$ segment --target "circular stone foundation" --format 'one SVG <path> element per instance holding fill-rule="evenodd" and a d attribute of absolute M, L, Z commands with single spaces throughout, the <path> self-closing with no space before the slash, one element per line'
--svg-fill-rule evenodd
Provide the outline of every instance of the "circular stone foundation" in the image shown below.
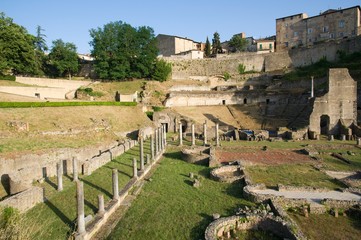
<path fill-rule="evenodd" d="M 231 165 L 229 166 L 225 166 L 213 169 L 211 172 L 211 176 L 214 180 L 222 182 L 226 182 L 230 183 L 243 178 L 244 176 L 244 168 L 238 165 Z"/>
<path fill-rule="evenodd" d="M 189 163 L 206 164 L 208 163 L 210 155 L 209 154 L 209 147 L 192 147 L 190 148 L 186 148 L 182 149 L 182 159 L 187 162 Z"/>

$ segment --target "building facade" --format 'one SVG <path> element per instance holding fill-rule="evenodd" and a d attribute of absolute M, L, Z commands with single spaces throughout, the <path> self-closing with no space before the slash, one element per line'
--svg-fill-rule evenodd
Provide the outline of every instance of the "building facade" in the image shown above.
<path fill-rule="evenodd" d="M 338 10 L 331 9 L 324 12 L 317 16 L 309 17 L 306 13 L 302 13 L 294 15 L 276 19 L 276 43 L 277 51 L 287 50 L 288 49 L 301 46 L 310 46 L 324 41 L 337 40 L 361 35 L 361 20 L 360 13 L 361 11 L 360 6 L 356 6 L 345 9 L 336 9 Z"/>
<path fill-rule="evenodd" d="M 195 50 L 198 51 L 203 51 L 205 45 L 199 42 L 196 42 L 190 39 L 176 36 L 160 34 L 156 37 L 158 42 L 159 55 L 161 55 L 167 57 L 181 53 Z"/>

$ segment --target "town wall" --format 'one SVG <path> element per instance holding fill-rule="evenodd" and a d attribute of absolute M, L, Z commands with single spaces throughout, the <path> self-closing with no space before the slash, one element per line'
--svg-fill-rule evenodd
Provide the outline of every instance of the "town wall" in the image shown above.
<path fill-rule="evenodd" d="M 299 67 L 312 64 L 324 58 L 325 58 L 329 61 L 336 61 L 338 57 L 337 51 L 342 51 L 346 53 L 351 53 L 361 51 L 361 36 L 353 38 L 327 42 L 309 47 L 305 47 L 292 49 L 287 52 L 281 52 L 261 54 L 247 52 L 247 53 L 217 55 L 217 58 L 212 58 L 196 60 L 182 60 L 178 59 L 166 60 L 172 63 L 172 79 L 188 79 L 192 76 L 207 76 L 222 75 L 226 72 L 230 74 L 232 77 L 239 76 L 238 68 L 239 64 L 243 64 L 246 68 L 245 71 L 251 71 L 262 72 L 260 71 L 271 72 L 277 70 L 284 70 L 293 67 Z"/>

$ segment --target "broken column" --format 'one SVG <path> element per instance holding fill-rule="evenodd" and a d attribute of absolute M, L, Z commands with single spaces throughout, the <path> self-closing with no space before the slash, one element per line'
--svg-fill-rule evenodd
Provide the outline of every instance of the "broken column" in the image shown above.
<path fill-rule="evenodd" d="M 179 146 L 182 146 L 183 144 L 183 138 L 182 127 L 182 123 L 179 123 Z"/>
<path fill-rule="evenodd" d="M 329 141 L 334 141 L 334 135 L 329 135 Z"/>
<path fill-rule="evenodd" d="M 58 191 L 62 191 L 63 190 L 63 186 L 62 177 L 63 173 L 62 164 L 58 162 L 56 165 L 57 175 L 57 189 Z"/>
<path fill-rule="evenodd" d="M 217 148 L 219 145 L 219 125 L 220 124 L 216 123 L 215 127 L 215 131 L 216 143 Z"/>
<path fill-rule="evenodd" d="M 154 161 L 155 154 L 154 151 L 154 134 L 152 134 L 151 137 L 150 142 L 151 156 L 152 161 Z"/>
<path fill-rule="evenodd" d="M 118 176 L 118 171 L 117 169 L 113 169 L 112 172 L 112 178 L 113 194 L 113 200 L 118 200 L 119 198 L 119 193 Z"/>
<path fill-rule="evenodd" d="M 98 214 L 102 216 L 102 214 L 103 216 L 105 212 L 104 203 L 104 199 L 103 195 L 98 195 Z"/>
<path fill-rule="evenodd" d="M 194 123 L 192 123 L 191 128 L 192 146 L 195 146 L 195 128 Z"/>
<path fill-rule="evenodd" d="M 346 141 L 346 135 L 345 134 L 341 134 L 341 141 Z"/>
<path fill-rule="evenodd" d="M 136 178 L 138 177 L 137 162 L 136 158 L 133 158 L 133 177 Z"/>
<path fill-rule="evenodd" d="M 204 144 L 205 146 L 207 143 L 207 121 L 205 121 L 205 123 L 203 125 L 203 130 Z"/>
<path fill-rule="evenodd" d="M 77 234 L 80 235 L 84 234 L 85 232 L 85 228 L 84 209 L 84 194 L 83 183 L 82 181 L 78 181 L 76 182 L 77 192 Z"/>
<path fill-rule="evenodd" d="M 360 146 L 361 146 L 361 138 L 357 138 L 357 145 Z"/>
<path fill-rule="evenodd" d="M 73 173 L 73 180 L 74 182 L 78 180 L 78 161 L 76 157 L 73 157 L 72 161 Z"/>

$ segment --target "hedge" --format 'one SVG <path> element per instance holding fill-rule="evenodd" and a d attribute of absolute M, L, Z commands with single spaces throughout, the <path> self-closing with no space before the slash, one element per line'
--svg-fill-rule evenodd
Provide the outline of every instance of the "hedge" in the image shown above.
<path fill-rule="evenodd" d="M 16 77 L 12 75 L 1 75 L 0 73 L 0 80 L 2 80 L 15 81 L 16 79 Z"/>
<path fill-rule="evenodd" d="M 135 102 L 0 102 L 0 108 L 22 108 L 43 107 L 59 107 L 78 106 L 135 106 L 138 104 Z"/>

